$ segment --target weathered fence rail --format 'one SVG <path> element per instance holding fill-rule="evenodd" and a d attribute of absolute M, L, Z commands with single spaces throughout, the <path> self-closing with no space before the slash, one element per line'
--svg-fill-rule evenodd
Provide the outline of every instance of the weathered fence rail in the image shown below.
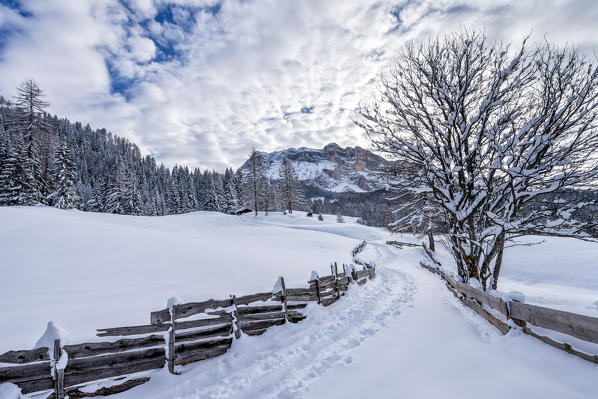
<path fill-rule="evenodd" d="M 441 269 L 421 262 L 420 265 L 426 269 L 440 276 L 445 280 L 447 288 L 458 298 L 496 327 L 503 334 L 508 333 L 513 326 L 508 323 L 510 319 L 515 326 L 520 327 L 524 332 L 550 345 L 591 362 L 598 364 L 598 354 L 589 354 L 574 348 L 568 343 L 561 342 L 533 331 L 528 324 L 568 335 L 587 342 L 598 343 L 598 318 L 563 311 L 524 303 L 513 300 L 506 300 L 475 288 L 467 284 L 457 281 Z M 440 265 L 431 254 L 427 251 L 433 262 Z"/>
<path fill-rule="evenodd" d="M 0 383 L 10 382 L 20 387 L 24 394 L 52 390 L 49 398 L 62 399 L 67 395 L 71 398 L 108 395 L 121 392 L 148 381 L 148 376 L 130 376 L 133 374 L 163 368 L 166 364 L 171 373 L 177 374 L 176 367 L 222 355 L 232 346 L 234 339 L 241 338 L 242 333 L 250 336 L 263 334 L 270 327 L 287 323 L 295 323 L 307 318 L 301 311 L 311 301 L 327 307 L 341 298 L 348 289 L 350 283 L 354 282 L 360 285 L 375 277 L 375 268 L 367 267 L 362 270 L 348 269 L 344 266 L 340 272 L 335 263 L 331 267 L 331 275 L 313 278 L 305 288 L 285 288 L 284 279 L 279 280 L 281 289 L 275 292 L 265 292 L 241 296 L 232 295 L 227 299 L 179 304 L 150 313 L 150 324 L 97 329 L 97 337 L 119 337 L 114 341 L 64 345 L 57 339 L 53 348 L 41 348 L 29 350 L 10 351 L 0 355 L 0 363 L 9 364 L 0 368 Z M 93 392 L 84 392 L 80 388 L 89 382 L 118 378 L 118 384 L 112 379 L 111 384 Z M 366 244 L 361 244 L 361 251 Z"/>

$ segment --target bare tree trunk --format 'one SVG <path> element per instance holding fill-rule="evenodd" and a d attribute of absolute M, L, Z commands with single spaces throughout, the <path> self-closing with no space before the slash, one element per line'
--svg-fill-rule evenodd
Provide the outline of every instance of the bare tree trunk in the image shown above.
<path fill-rule="evenodd" d="M 501 235 L 500 242 L 499 241 L 500 248 L 497 255 L 495 266 L 493 272 L 492 290 L 496 290 L 497 288 L 497 284 L 502 264 L 503 255 L 505 238 L 503 233 L 503 235 Z"/>
<path fill-rule="evenodd" d="M 33 101 L 31 101 L 31 103 L 29 113 L 28 135 L 28 158 L 31 159 L 33 158 L 33 128 L 34 118 Z"/>
<path fill-rule="evenodd" d="M 490 253 L 487 254 L 484 259 L 481 266 L 481 281 L 484 291 L 487 289 L 487 280 L 489 279 L 490 275 L 489 271 L 492 260 L 497 257 L 494 270 L 493 271 L 493 275 L 496 274 L 496 278 L 498 278 L 498 273 L 496 271 L 496 265 L 499 269 L 502 261 L 502 251 L 504 247 L 505 236 L 505 232 L 503 230 L 496 238 Z M 498 257 L 500 255 L 500 260 Z"/>
<path fill-rule="evenodd" d="M 429 231 L 428 234 L 429 245 L 429 249 L 434 252 L 435 252 L 435 243 L 433 233 Z"/>
<path fill-rule="evenodd" d="M 253 190 L 254 204 L 254 208 L 255 216 L 259 215 L 258 214 L 258 210 L 257 191 L 257 168 L 256 161 L 254 158 L 253 163 Z M 251 156 L 255 156 L 255 152 Z"/>
<path fill-rule="evenodd" d="M 254 200 L 254 208 L 255 216 L 259 215 L 258 214 L 257 194 L 257 185 L 254 180 L 254 188 L 253 192 Z"/>

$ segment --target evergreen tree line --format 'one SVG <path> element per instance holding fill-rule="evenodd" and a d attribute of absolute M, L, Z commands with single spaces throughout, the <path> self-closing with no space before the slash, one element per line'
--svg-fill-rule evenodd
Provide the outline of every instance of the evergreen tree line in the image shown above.
<path fill-rule="evenodd" d="M 394 194 L 384 190 L 378 190 L 370 192 L 330 192 L 314 186 L 306 186 L 306 194 L 309 199 L 307 207 L 315 214 L 339 214 L 347 216 L 358 217 L 358 223 L 370 226 L 385 227 L 394 219 L 387 198 L 392 197 Z"/>
<path fill-rule="evenodd" d="M 281 179 L 272 180 L 265 177 L 259 153 L 251 153 L 257 163 L 253 173 L 227 168 L 224 173 L 175 165 L 172 169 L 157 164 L 152 156 L 142 156 L 136 145 L 103 129 L 93 129 L 87 125 L 50 115 L 45 111 L 48 104 L 35 81 L 27 80 L 19 86 L 13 103 L 0 96 L 0 205 L 32 205 L 43 204 L 66 209 L 73 208 L 89 211 L 137 215 L 159 215 L 176 214 L 200 210 L 233 213 L 245 205 L 256 211 L 280 211 L 304 208 L 303 194 L 291 164 L 285 161 L 285 169 L 281 171 Z"/>

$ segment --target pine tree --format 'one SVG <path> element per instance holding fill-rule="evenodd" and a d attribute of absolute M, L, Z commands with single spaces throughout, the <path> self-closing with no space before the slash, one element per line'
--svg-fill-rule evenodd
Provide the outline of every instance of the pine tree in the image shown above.
<path fill-rule="evenodd" d="M 0 171 L 2 168 L 2 166 L 6 159 L 8 155 L 9 149 L 9 138 L 7 133 L 4 128 L 2 117 L 1 113 L 0 115 Z"/>
<path fill-rule="evenodd" d="M 337 213 L 337 217 L 336 219 L 337 223 L 343 223 L 345 222 L 343 216 L 339 213 Z"/>
<path fill-rule="evenodd" d="M 240 207 L 246 204 L 243 197 L 244 197 L 244 179 L 241 171 L 240 169 L 236 171 L 232 177 L 231 181 L 234 187 L 234 190 L 239 203 L 239 207 Z"/>
<path fill-rule="evenodd" d="M 185 168 L 184 185 L 185 194 L 187 206 L 187 212 L 195 211 L 199 209 L 198 201 L 195 188 L 193 183 L 193 179 L 187 168 Z"/>
<path fill-rule="evenodd" d="M 17 143 L 13 142 L 6 145 L 5 153 L 3 161 L 0 167 L 0 205 L 20 205 L 19 198 L 21 188 L 21 180 L 23 179 L 22 166 L 20 163 L 20 148 L 18 141 Z"/>
<path fill-rule="evenodd" d="M 283 198 L 284 204 L 289 213 L 292 213 L 293 209 L 306 204 L 306 201 L 303 194 L 300 183 L 292 165 L 289 160 L 285 157 L 280 168 L 280 187 Z"/>
<path fill-rule="evenodd" d="M 208 178 L 208 183 L 206 201 L 204 205 L 204 210 L 211 211 L 220 212 L 220 204 L 216 187 L 213 176 L 211 173 Z"/>
<path fill-rule="evenodd" d="M 143 209 L 141 193 L 139 182 L 134 170 L 128 167 L 124 172 L 124 183 L 122 186 L 122 192 L 124 203 L 124 214 L 141 215 Z"/>
<path fill-rule="evenodd" d="M 126 183 L 126 179 L 124 167 L 122 162 L 119 158 L 114 164 L 106 186 L 106 195 L 105 193 L 106 201 L 104 211 L 109 213 L 124 214 L 126 213 L 126 200 L 124 186 Z"/>
<path fill-rule="evenodd" d="M 264 202 L 265 192 L 267 188 L 267 182 L 263 168 L 262 159 L 261 155 L 254 148 L 250 154 L 249 159 L 247 162 L 248 166 L 248 170 L 244 180 L 244 194 L 245 202 L 252 205 L 256 217 Z"/>
<path fill-rule="evenodd" d="M 225 208 L 221 209 L 224 213 L 231 214 L 238 210 L 240 206 L 238 196 L 237 198 L 237 193 L 234 186 L 234 182 L 232 178 L 227 181 L 227 182 L 224 188 L 224 207 Z"/>
<path fill-rule="evenodd" d="M 41 176 L 41 171 L 39 162 L 34 156 L 33 158 L 29 157 L 29 150 L 24 146 L 20 149 L 19 164 L 20 173 L 18 174 L 20 182 L 19 205 L 34 205 L 42 201 L 39 180 L 35 176 Z"/>
<path fill-rule="evenodd" d="M 55 155 L 52 178 L 54 186 L 52 192 L 48 197 L 52 202 L 55 207 L 62 209 L 71 209 L 77 205 L 79 198 L 75 191 L 77 176 L 76 167 L 72 158 L 71 152 L 66 142 L 62 141 L 59 146 Z"/>

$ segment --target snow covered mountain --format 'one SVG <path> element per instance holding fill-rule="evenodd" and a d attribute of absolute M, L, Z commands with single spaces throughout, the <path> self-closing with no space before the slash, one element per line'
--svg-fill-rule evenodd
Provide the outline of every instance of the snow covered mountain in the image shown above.
<path fill-rule="evenodd" d="M 331 143 L 320 149 L 315 149 L 303 147 L 299 148 L 291 148 L 270 153 L 261 153 L 267 177 L 275 180 L 279 178 L 280 167 L 285 157 L 289 160 L 297 173 L 300 180 L 308 184 L 327 191 L 340 192 L 367 192 L 382 188 L 383 184 L 376 179 L 376 172 L 386 165 L 391 164 L 389 161 L 361 147 L 349 147 L 343 148 L 335 143 Z M 240 167 L 244 170 L 247 166 L 247 162 Z"/>

